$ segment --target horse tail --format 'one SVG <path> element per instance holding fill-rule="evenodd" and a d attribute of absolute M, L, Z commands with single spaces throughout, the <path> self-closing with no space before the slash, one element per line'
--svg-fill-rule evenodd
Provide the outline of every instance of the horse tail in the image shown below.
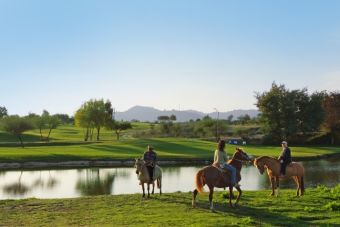
<path fill-rule="evenodd" d="M 162 173 L 162 169 L 158 166 L 156 165 L 155 169 L 155 173 L 157 173 L 157 181 L 156 179 L 157 184 L 157 188 L 160 189 L 161 187 Z"/>
<path fill-rule="evenodd" d="M 305 190 L 304 182 L 304 178 L 302 175 L 301 180 L 301 193 L 303 194 Z"/>
<path fill-rule="evenodd" d="M 161 177 L 157 178 L 157 188 L 160 189 L 161 185 Z"/>
<path fill-rule="evenodd" d="M 195 184 L 196 182 L 196 188 L 198 192 L 202 193 L 203 191 L 203 187 L 205 183 L 204 172 L 204 170 L 199 170 L 196 175 Z"/>

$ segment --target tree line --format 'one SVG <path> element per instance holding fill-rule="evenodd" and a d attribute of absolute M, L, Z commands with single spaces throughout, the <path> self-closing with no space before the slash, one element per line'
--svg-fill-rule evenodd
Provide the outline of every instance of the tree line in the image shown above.
<path fill-rule="evenodd" d="M 38 129 L 40 136 L 40 140 L 43 141 L 49 142 L 52 130 L 57 128 L 60 124 L 74 124 L 77 126 L 85 129 L 84 137 L 84 141 L 93 140 L 94 133 L 96 133 L 96 140 L 100 141 L 100 132 L 103 127 L 114 132 L 118 141 L 122 131 L 132 128 L 131 122 L 121 121 L 115 121 L 114 117 L 114 113 L 111 102 L 108 99 L 105 103 L 102 99 L 98 100 L 92 99 L 83 104 L 76 112 L 74 118 L 70 117 L 66 114 L 56 114 L 52 115 L 45 109 L 41 115 L 30 113 L 27 116 L 9 115 L 6 107 L 0 106 L 0 128 L 4 131 L 17 137 L 22 147 L 24 147 L 23 138 L 23 133 L 30 130 Z"/>
<path fill-rule="evenodd" d="M 265 143 L 276 143 L 282 140 L 287 140 L 299 143 L 323 130 L 327 133 L 325 136 L 330 138 L 328 142 L 332 144 L 336 143 L 339 139 L 340 129 L 340 93 L 336 92 L 325 92 L 327 91 L 316 92 L 309 94 L 307 88 L 301 89 L 289 90 L 283 85 L 279 85 L 273 83 L 270 90 L 262 93 L 256 93 L 256 97 L 257 101 L 256 105 L 261 113 L 260 118 L 265 134 Z"/>
<path fill-rule="evenodd" d="M 250 135 L 258 134 L 260 129 L 263 136 L 263 144 L 276 143 L 282 140 L 288 140 L 294 143 L 302 143 L 314 140 L 326 144 L 326 143 L 335 144 L 340 142 L 340 92 L 327 92 L 325 91 L 309 93 L 306 88 L 300 89 L 290 90 L 283 85 L 278 85 L 274 82 L 269 91 L 255 93 L 256 105 L 261 113 L 257 118 L 252 118 L 248 115 L 240 116 L 234 120 L 232 115 L 224 120 L 216 119 L 206 116 L 201 119 L 191 120 L 188 122 L 177 122 L 176 115 L 166 116 L 159 116 L 158 121 L 154 123 L 150 123 L 150 128 L 146 136 L 217 138 L 223 136 L 232 136 L 236 134 L 248 139 Z M 103 127 L 113 132 L 118 140 L 122 131 L 132 128 L 131 123 L 126 121 L 115 121 L 115 112 L 110 101 L 101 99 L 92 99 L 83 103 L 76 111 L 74 117 L 70 117 L 66 114 L 57 114 L 51 115 L 45 109 L 41 115 L 31 113 L 23 117 L 16 115 L 9 115 L 6 108 L 0 106 L 0 125 L 3 130 L 17 137 L 23 146 L 22 134 L 26 131 L 33 129 L 38 129 L 41 141 L 49 141 L 52 130 L 56 128 L 61 124 L 73 124 L 84 129 L 84 141 L 100 140 L 100 135 Z M 257 126 L 251 129 L 239 127 L 233 135 L 230 129 L 233 124 L 242 125 L 252 124 Z"/>

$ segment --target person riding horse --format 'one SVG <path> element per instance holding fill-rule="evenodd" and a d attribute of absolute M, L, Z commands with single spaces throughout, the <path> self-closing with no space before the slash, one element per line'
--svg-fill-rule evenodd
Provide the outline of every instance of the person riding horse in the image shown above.
<path fill-rule="evenodd" d="M 234 187 L 235 187 L 239 186 L 237 182 L 236 181 L 236 168 L 231 165 L 227 163 L 228 159 L 227 154 L 224 149 L 225 147 L 225 140 L 220 140 L 218 143 L 217 148 L 214 155 L 214 161 L 213 166 L 217 166 L 231 173 L 231 182 Z"/>
<path fill-rule="evenodd" d="M 153 180 L 153 177 L 154 169 L 156 165 L 157 157 L 157 155 L 152 146 L 148 145 L 147 150 L 144 154 L 143 158 L 146 166 L 147 167 L 150 178 L 150 182 L 154 181 Z"/>
<path fill-rule="evenodd" d="M 288 143 L 286 141 L 282 141 L 281 146 L 282 144 L 282 152 L 278 159 L 279 160 L 281 165 L 280 172 L 280 177 L 284 177 L 286 172 L 286 168 L 292 161 L 291 155 L 291 151 L 289 147 L 288 148 Z"/>

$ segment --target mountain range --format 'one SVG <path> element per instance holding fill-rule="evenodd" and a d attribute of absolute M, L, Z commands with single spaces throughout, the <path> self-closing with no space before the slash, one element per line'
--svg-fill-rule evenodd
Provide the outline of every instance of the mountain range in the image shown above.
<path fill-rule="evenodd" d="M 183 122 L 193 120 L 200 119 L 207 115 L 213 118 L 217 118 L 217 112 L 206 113 L 198 111 L 192 110 L 185 110 L 181 111 L 177 110 L 159 110 L 155 108 L 151 107 L 141 106 L 135 106 L 123 112 L 115 112 L 115 119 L 117 120 L 132 121 L 130 120 L 147 121 L 152 122 L 157 120 L 158 116 L 162 116 L 167 115 L 165 116 L 175 115 L 178 122 Z M 219 119 L 227 119 L 231 115 L 233 115 L 233 120 L 236 120 L 240 116 L 247 114 L 251 117 L 256 117 L 259 113 L 259 111 L 255 109 L 244 110 L 238 109 L 240 110 L 235 110 L 224 112 L 219 112 Z"/>

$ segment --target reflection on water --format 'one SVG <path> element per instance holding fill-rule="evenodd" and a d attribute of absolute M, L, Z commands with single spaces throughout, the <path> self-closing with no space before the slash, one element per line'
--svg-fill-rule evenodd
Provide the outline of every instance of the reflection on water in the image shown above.
<path fill-rule="evenodd" d="M 134 168 L 89 168 L 85 169 L 57 170 L 14 171 L 0 171 L 0 199 L 13 199 L 33 197 L 42 198 L 67 198 L 94 195 L 118 194 L 141 193 L 141 187 L 138 183 Z M 305 183 L 307 187 L 314 187 L 319 184 L 324 184 L 328 186 L 332 186 L 340 182 L 340 160 L 335 158 L 324 160 L 302 162 L 306 170 Z M 163 167 L 163 192 L 190 191 L 194 189 L 194 178 L 195 174 L 201 167 Z M 242 173 L 241 188 L 245 190 L 250 190 L 269 189 L 270 187 L 267 175 L 260 175 L 257 169 L 252 166 L 243 166 Z M 281 181 L 281 186 L 285 188 L 295 188 L 295 183 L 291 180 Z M 159 192 L 156 188 L 155 193 Z"/>
<path fill-rule="evenodd" d="M 98 168 L 96 169 L 84 169 L 83 171 L 85 175 L 85 177 L 80 177 L 77 182 L 76 184 L 76 188 L 79 193 L 83 196 L 94 195 L 100 195 L 111 194 L 112 188 L 113 182 L 114 184 L 115 175 L 112 173 L 105 173 L 105 175 L 100 174 L 100 169 Z"/>

